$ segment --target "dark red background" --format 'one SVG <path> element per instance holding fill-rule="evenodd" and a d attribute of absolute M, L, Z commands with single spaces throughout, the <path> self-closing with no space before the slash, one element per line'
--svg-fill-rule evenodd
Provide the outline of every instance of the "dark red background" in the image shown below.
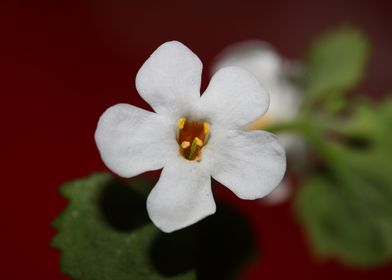
<path fill-rule="evenodd" d="M 59 252 L 50 249 L 49 243 L 55 233 L 49 224 L 67 203 L 58 193 L 58 186 L 64 182 L 105 169 L 94 146 L 93 135 L 98 117 L 108 107 L 119 102 L 127 102 L 149 108 L 137 95 L 133 82 L 137 70 L 152 51 L 165 41 L 176 39 L 182 41 L 199 55 L 205 65 L 204 84 L 208 79 L 208 70 L 215 55 L 227 44 L 246 39 L 257 38 L 269 41 L 285 56 L 300 59 L 315 35 L 331 27 L 346 23 L 354 24 L 367 31 L 373 42 L 373 53 L 367 76 L 360 90 L 369 94 L 380 96 L 392 88 L 390 78 L 392 59 L 392 25 L 391 8 L 384 2 L 377 1 L 335 0 L 321 2 L 309 0 L 298 1 L 154 1 L 68 1 L 41 1 L 2 3 L 0 9 L 0 40 L 1 148 L 2 179 L 0 210 L 1 260 L 0 279 L 68 279 L 59 272 Z M 258 243 L 264 257 L 246 273 L 245 279 L 329 279 L 333 278 L 356 279 L 391 279 L 392 265 L 372 271 L 356 270 L 344 266 L 335 261 L 321 262 L 313 259 L 306 241 L 292 213 L 289 202 L 278 207 L 267 207 L 255 202 L 244 202 L 231 198 L 250 218 L 259 237 Z"/>

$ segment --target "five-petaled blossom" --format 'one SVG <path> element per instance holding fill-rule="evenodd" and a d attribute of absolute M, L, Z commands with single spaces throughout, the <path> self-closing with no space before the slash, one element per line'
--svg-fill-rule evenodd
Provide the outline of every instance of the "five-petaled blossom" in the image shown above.
<path fill-rule="evenodd" d="M 257 199 L 269 194 L 280 182 L 284 174 L 286 166 L 285 152 L 275 136 L 265 131 L 249 131 L 244 127 L 265 113 L 269 105 L 269 96 L 253 76 L 241 68 L 233 67 L 222 68 L 212 78 L 205 92 L 200 96 L 202 64 L 198 57 L 182 43 L 174 41 L 161 45 L 147 60 L 138 72 L 136 79 L 136 87 L 141 97 L 151 105 L 155 113 L 125 104 L 118 104 L 108 109 L 100 118 L 95 135 L 96 142 L 104 163 L 115 173 L 123 177 L 132 177 L 146 171 L 163 169 L 160 178 L 147 198 L 147 209 L 151 219 L 157 227 L 166 232 L 171 232 L 192 224 L 215 212 L 216 208 L 211 189 L 211 177 L 227 187 L 241 199 Z"/>

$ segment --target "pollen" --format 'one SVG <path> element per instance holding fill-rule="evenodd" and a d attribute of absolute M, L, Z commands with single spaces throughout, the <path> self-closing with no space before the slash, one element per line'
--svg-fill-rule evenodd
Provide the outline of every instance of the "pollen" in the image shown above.
<path fill-rule="evenodd" d="M 200 160 L 203 149 L 208 142 L 210 128 L 208 122 L 189 120 L 185 118 L 180 118 L 177 124 L 178 128 L 177 135 L 177 141 L 179 145 L 179 152 L 185 159 L 190 160 Z"/>
<path fill-rule="evenodd" d="M 205 135 L 206 134 L 209 132 L 209 124 L 205 122 L 204 121 L 203 127 Z"/>
<path fill-rule="evenodd" d="M 178 127 L 180 130 L 184 128 L 186 122 L 186 118 L 180 118 L 178 122 Z"/>
<path fill-rule="evenodd" d="M 203 145 L 203 141 L 197 137 L 195 137 L 193 141 L 194 141 L 197 146 L 202 147 Z"/>
<path fill-rule="evenodd" d="M 188 148 L 190 146 L 190 142 L 188 141 L 183 141 L 181 144 L 181 148 L 184 149 Z"/>

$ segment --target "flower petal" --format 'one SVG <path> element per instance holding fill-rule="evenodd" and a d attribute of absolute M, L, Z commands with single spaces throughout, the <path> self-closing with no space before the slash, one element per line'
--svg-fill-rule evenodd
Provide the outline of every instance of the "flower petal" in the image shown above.
<path fill-rule="evenodd" d="M 199 109 L 206 115 L 211 117 L 213 124 L 217 123 L 226 127 L 237 128 L 245 125 L 261 116 L 267 111 L 269 104 L 269 97 L 267 92 L 249 72 L 237 67 L 227 67 L 219 70 L 212 78 L 208 87 L 202 96 L 199 105 Z"/>
<path fill-rule="evenodd" d="M 136 78 L 136 86 L 139 93 L 151 106 L 155 112 L 169 114 L 174 112 L 179 115 L 184 112 L 177 112 L 184 109 L 188 104 L 192 104 L 198 100 L 200 96 L 200 89 L 202 68 L 202 64 L 200 60 L 191 50 L 181 43 L 176 41 L 172 41 L 163 44 L 150 56 L 140 69 Z"/>
<path fill-rule="evenodd" d="M 286 161 L 284 149 L 273 134 L 263 131 L 229 131 L 221 140 L 221 148 L 214 153 L 215 159 L 215 167 L 212 172 L 212 177 L 227 187 L 239 197 L 243 199 L 255 199 L 263 197 L 273 191 L 280 183 L 284 175 L 286 167 Z"/>
<path fill-rule="evenodd" d="M 102 158 L 107 167 L 115 173 L 123 177 L 131 177 L 150 170 L 156 170 L 162 168 L 169 155 L 177 153 L 178 147 L 175 138 L 175 123 L 171 123 L 170 119 L 148 111 L 126 104 L 118 104 L 106 110 L 99 120 L 95 135 L 95 139 Z"/>
<path fill-rule="evenodd" d="M 180 158 L 174 160 L 164 167 L 160 179 L 149 195 L 147 201 L 147 209 L 150 217 L 156 226 L 165 232 L 171 232 L 185 227 L 197 222 L 207 216 L 215 213 L 216 208 L 211 189 L 211 178 L 209 172 L 199 166 L 198 162 L 191 162 Z"/>

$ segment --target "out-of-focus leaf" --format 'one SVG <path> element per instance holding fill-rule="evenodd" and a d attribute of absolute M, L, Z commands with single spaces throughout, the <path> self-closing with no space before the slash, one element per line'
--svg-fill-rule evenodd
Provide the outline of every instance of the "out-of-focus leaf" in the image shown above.
<path fill-rule="evenodd" d="M 383 264 L 392 259 L 392 226 L 391 189 L 385 191 L 385 188 L 392 188 L 379 178 L 360 176 L 353 174 L 346 174 L 344 180 L 334 180 L 330 177 L 315 177 L 302 187 L 297 196 L 297 207 L 299 214 L 307 229 L 314 249 L 322 257 L 337 257 L 349 264 L 363 266 L 374 266 Z M 375 178 L 377 186 L 372 183 Z"/>
<path fill-rule="evenodd" d="M 371 142 L 372 147 L 372 151 L 385 155 L 385 153 L 379 151 L 379 149 L 388 149 L 392 152 L 392 99 L 386 99 L 378 104 L 374 104 L 370 102 L 363 101 L 355 106 L 352 116 L 344 126 L 342 133 L 354 139 L 362 139 Z"/>
<path fill-rule="evenodd" d="M 149 222 L 145 209 L 145 197 L 128 186 L 117 182 L 109 174 L 97 174 L 87 178 L 66 184 L 61 188 L 62 194 L 70 200 L 69 205 L 53 224 L 59 232 L 53 241 L 53 246 L 62 250 L 61 265 L 62 271 L 76 280 L 98 280 L 161 279 L 196 279 L 195 273 L 191 271 L 170 277 L 162 275 L 155 269 L 150 258 L 150 248 L 160 233 L 158 229 Z"/>
<path fill-rule="evenodd" d="M 363 74 L 368 57 L 369 43 L 367 39 L 362 32 L 357 29 L 350 27 L 346 27 L 331 31 L 316 40 L 310 51 L 307 61 L 307 76 L 305 102 L 309 102 L 315 100 L 319 100 L 320 97 L 330 97 L 345 93 L 357 85 Z"/>
<path fill-rule="evenodd" d="M 312 177 L 300 190 L 297 196 L 296 204 L 299 215 L 307 228 L 311 240 L 317 253 L 321 256 L 328 257 L 337 257 L 350 264 L 365 266 L 374 266 L 383 264 L 392 259 L 392 173 L 389 169 L 392 165 L 392 150 L 391 146 L 392 134 L 392 101 L 386 101 L 378 106 L 363 103 L 356 108 L 348 123 L 343 126 L 342 139 L 346 140 L 331 147 L 331 152 L 336 160 L 327 162 L 326 170 Z"/>

